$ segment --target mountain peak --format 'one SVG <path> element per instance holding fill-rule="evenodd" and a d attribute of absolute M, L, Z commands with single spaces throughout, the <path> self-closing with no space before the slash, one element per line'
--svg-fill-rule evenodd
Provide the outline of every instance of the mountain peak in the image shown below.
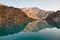
<path fill-rule="evenodd" d="M 41 9 L 37 7 L 33 7 L 30 9 L 37 10 L 38 9 L 39 10 Z"/>
<path fill-rule="evenodd" d="M 37 7 L 31 7 L 33 8 L 40 9 Z"/>

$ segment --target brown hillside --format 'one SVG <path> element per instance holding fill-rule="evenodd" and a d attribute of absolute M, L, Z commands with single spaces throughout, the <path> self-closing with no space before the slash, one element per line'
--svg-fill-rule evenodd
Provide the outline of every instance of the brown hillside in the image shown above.
<path fill-rule="evenodd" d="M 26 13 L 21 10 L 17 8 L 5 6 L 4 5 L 0 5 L 0 23 L 7 22 L 16 22 L 23 21 L 29 19 L 29 17 L 25 14 Z"/>

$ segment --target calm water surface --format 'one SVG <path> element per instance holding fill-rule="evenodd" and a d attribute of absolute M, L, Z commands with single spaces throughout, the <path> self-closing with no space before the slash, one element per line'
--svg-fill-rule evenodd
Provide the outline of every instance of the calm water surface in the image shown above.
<path fill-rule="evenodd" d="M 24 21 L 24 22 L 10 23 L 6 23 L 0 24 L 0 40 L 60 40 L 60 23 L 58 22 L 53 21 L 49 20 L 38 20 L 36 21 L 30 22 Z"/>

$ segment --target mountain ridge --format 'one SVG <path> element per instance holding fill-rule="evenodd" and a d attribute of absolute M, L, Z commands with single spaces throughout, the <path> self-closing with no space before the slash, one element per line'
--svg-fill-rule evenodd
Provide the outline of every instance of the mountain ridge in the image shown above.
<path fill-rule="evenodd" d="M 33 7 L 31 8 L 20 8 L 28 15 L 30 16 L 28 17 L 30 17 L 34 19 L 46 19 L 48 15 L 48 13 L 52 13 L 54 11 L 47 11 L 40 9 L 37 7 Z M 32 16 L 30 15 L 29 14 L 32 14 Z"/>
<path fill-rule="evenodd" d="M 24 21 L 30 19 L 32 19 L 28 17 L 25 13 L 25 11 L 24 13 L 21 9 L 13 7 L 2 5 L 0 7 L 0 23 L 13 22 L 17 22 L 21 21 L 19 22 Z"/>
<path fill-rule="evenodd" d="M 31 8 L 16 8 L 11 6 L 0 5 L 0 13 L 1 15 L 0 15 L 0 21 L 5 20 L 5 19 L 8 20 L 8 19 L 11 19 L 12 22 L 14 20 L 17 21 L 17 19 L 19 20 L 24 19 L 25 20 L 25 19 L 29 19 L 30 18 L 30 19 L 38 19 L 41 20 L 42 19 L 44 20 L 44 19 L 48 19 L 48 20 L 57 20 L 57 18 L 60 20 L 60 18 L 58 18 L 58 16 L 60 17 L 60 12 L 59 11 L 60 11 L 60 10 L 55 12 L 55 11 L 46 11 L 39 8 L 37 7 L 31 7 Z M 9 16 L 6 16 L 6 15 L 9 15 Z M 9 17 L 11 15 L 11 18 Z M 13 15 L 14 15 L 14 18 L 13 18 Z M 15 15 L 17 18 L 15 18 Z M 56 15 L 57 13 L 58 15 Z M 5 16 L 5 18 L 3 18 Z M 4 12 L 4 15 L 3 15 Z M 9 18 L 7 19 L 7 18 Z M 20 19 L 20 18 L 22 18 Z M 14 19 L 12 20 L 12 19 Z M 12 12 L 12 13 L 11 12 Z M 21 13 L 20 13 L 21 12 Z M 59 13 L 58 12 L 59 12 Z M 17 14 L 18 14 L 18 15 Z M 55 16 L 56 15 L 56 16 Z M 19 17 L 18 16 L 19 16 Z"/>

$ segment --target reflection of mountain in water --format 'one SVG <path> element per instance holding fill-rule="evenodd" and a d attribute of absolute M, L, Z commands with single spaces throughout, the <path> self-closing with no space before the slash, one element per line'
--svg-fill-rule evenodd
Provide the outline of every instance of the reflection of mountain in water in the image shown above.
<path fill-rule="evenodd" d="M 17 33 L 19 32 L 22 31 L 22 32 L 36 32 L 46 28 L 53 28 L 54 27 L 60 28 L 60 24 L 54 21 L 50 21 L 50 20 L 49 21 L 47 20 L 46 22 L 45 20 L 37 20 L 37 21 L 33 21 L 32 23 L 31 21 L 23 21 L 23 22 L 17 22 L 17 23 L 2 23 L 2 24 L 0 24 L 0 36 L 9 35 L 9 34 L 14 34 L 14 33 Z M 30 22 L 30 23 L 29 22 Z M 29 23 L 29 24 L 28 24 Z"/>
<path fill-rule="evenodd" d="M 50 21 L 46 20 L 48 21 L 42 20 L 36 20 L 38 21 L 34 21 L 30 23 L 29 23 L 23 31 L 28 32 L 34 32 L 47 28 L 51 28 L 55 27 L 60 28 L 60 24 L 54 21 L 52 21 L 48 20 Z"/>
<path fill-rule="evenodd" d="M 24 22 L 12 23 L 6 23 L 0 24 L 0 36 L 11 34 L 12 34 L 22 31 L 26 26 L 29 22 L 24 21 Z"/>
<path fill-rule="evenodd" d="M 48 24 L 54 27 L 60 28 L 60 22 L 56 22 L 51 20 L 47 20 Z"/>

